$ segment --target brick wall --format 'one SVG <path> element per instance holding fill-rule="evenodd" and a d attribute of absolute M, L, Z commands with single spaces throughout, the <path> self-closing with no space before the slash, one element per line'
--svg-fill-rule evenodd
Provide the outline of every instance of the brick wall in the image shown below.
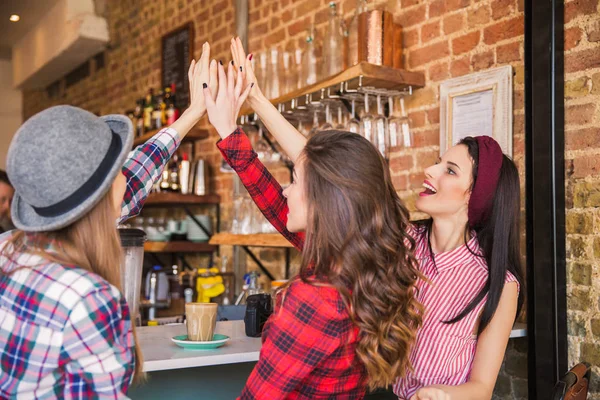
<path fill-rule="evenodd" d="M 514 156 L 523 180 L 524 162 L 524 123 L 523 0 L 391 0 L 375 2 L 393 12 L 395 21 L 404 26 L 404 65 L 406 69 L 424 72 L 427 87 L 416 91 L 407 103 L 417 148 L 393 153 L 390 158 L 394 184 L 410 209 L 414 209 L 415 195 L 423 180 L 423 167 L 430 165 L 439 155 L 439 83 L 445 79 L 506 64 L 514 66 Z M 195 57 L 199 56 L 200 45 L 207 39 L 211 44 L 214 58 L 228 60 L 229 40 L 234 32 L 234 0 L 162 0 L 125 2 L 114 0 L 97 0 L 103 3 L 101 8 L 109 23 L 111 40 L 105 68 L 66 90 L 64 96 L 58 99 L 48 99 L 44 91 L 24 93 L 24 118 L 53 104 L 68 103 L 83 107 L 100 114 L 118 112 L 131 108 L 148 87 L 158 87 L 160 83 L 160 36 L 191 20 L 195 25 Z M 328 0 L 249 0 L 249 48 L 255 53 L 273 46 L 291 50 L 303 45 L 306 29 L 311 22 L 316 22 L 318 40 L 325 30 Z M 527 398 L 525 376 L 526 340 L 511 341 L 507 361 L 501 371 L 495 398 L 517 399 Z M 573 87 L 580 95 L 572 101 L 579 113 L 595 107 L 593 94 L 582 93 L 596 77 L 573 71 Z M 226 222 L 230 219 L 232 175 L 215 173 L 214 184 L 223 201 L 222 214 Z M 214 145 L 217 135 L 213 130 L 211 138 L 196 144 L 196 150 L 206 156 L 216 172 L 221 158 Z M 584 215 L 593 215 L 593 207 L 598 205 L 599 192 L 592 194 L 584 174 L 574 186 L 585 195 L 580 196 L 589 208 Z M 588 50 L 587 31 L 568 35 L 582 50 L 591 64 L 597 56 Z M 569 150 L 578 171 L 583 168 L 592 169 L 590 155 L 597 154 L 586 150 L 588 156 L 578 156 L 584 150 Z M 273 267 L 281 271 L 281 252 L 264 250 L 259 254 Z M 341 8 L 346 16 L 353 14 L 355 0 L 340 0 Z M 290 178 L 285 168 L 273 168 L 274 175 L 284 183 Z M 596 6 L 578 6 L 590 0 L 572 2 L 571 13 L 578 14 L 582 7 L 589 11 Z M 583 239 L 588 247 L 591 254 L 593 238 L 589 235 Z M 589 220 L 600 226 L 600 221 L 597 214 Z M 577 19 L 569 23 L 578 28 Z M 600 249 L 596 238 L 598 258 Z"/>
<path fill-rule="evenodd" d="M 596 366 L 593 370 L 591 399 L 600 399 L 600 381 L 598 365 L 600 364 L 600 263 L 600 163 L 597 159 L 600 155 L 600 113 L 598 106 L 600 99 L 600 17 L 597 0 L 567 1 L 565 7 L 565 124 L 566 204 L 568 307 L 569 365 L 585 360 Z"/>

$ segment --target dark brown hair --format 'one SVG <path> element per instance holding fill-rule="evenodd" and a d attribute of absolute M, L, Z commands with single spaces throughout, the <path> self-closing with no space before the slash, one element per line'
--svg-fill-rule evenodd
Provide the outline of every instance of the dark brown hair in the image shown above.
<path fill-rule="evenodd" d="M 422 318 L 422 308 L 415 298 L 416 290 L 415 283 L 419 275 L 413 251 L 416 244 L 409 234 L 409 214 L 393 187 L 388 166 L 375 147 L 363 137 L 354 133 L 332 130 L 319 133 L 310 138 L 301 156 L 305 172 L 304 177 L 308 209 L 308 219 L 300 278 L 307 283 L 323 282 L 336 288 L 346 303 L 351 318 L 360 330 L 356 352 L 367 371 L 371 388 L 391 385 L 410 368 L 408 356 Z"/>

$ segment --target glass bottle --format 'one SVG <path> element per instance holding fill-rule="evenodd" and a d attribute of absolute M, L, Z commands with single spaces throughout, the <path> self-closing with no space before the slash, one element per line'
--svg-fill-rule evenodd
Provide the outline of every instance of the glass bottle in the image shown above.
<path fill-rule="evenodd" d="M 275 99 L 281 95 L 281 85 L 279 69 L 279 52 L 277 48 L 272 48 L 270 52 L 270 61 L 267 78 L 269 80 L 270 94 L 269 99 Z"/>
<path fill-rule="evenodd" d="M 329 19 L 326 35 L 323 41 L 323 56 L 324 64 L 323 77 L 326 78 L 334 75 L 340 72 L 343 67 L 343 38 L 339 18 L 337 12 L 337 4 L 333 1 L 329 3 L 330 10 Z"/>
<path fill-rule="evenodd" d="M 369 113 L 369 98 L 367 93 L 365 93 L 365 112 L 361 120 L 361 134 L 368 140 L 375 145 L 374 124 L 374 120 L 373 116 Z"/>
<path fill-rule="evenodd" d="M 348 56 L 347 58 L 348 66 L 352 66 L 358 64 L 358 58 L 359 36 L 358 29 L 359 15 L 367 10 L 367 0 L 357 0 L 356 5 L 355 12 L 350 22 L 348 29 Z"/>
<path fill-rule="evenodd" d="M 314 40 L 314 28 L 310 27 L 306 40 L 306 51 L 304 55 L 304 63 L 303 67 L 304 75 L 304 85 L 311 85 L 317 82 L 317 63 L 316 50 Z"/>
<path fill-rule="evenodd" d="M 296 49 L 294 55 L 295 77 L 296 81 L 295 85 L 295 89 L 299 89 L 305 87 L 304 79 L 304 75 L 302 59 L 303 56 L 302 49 Z"/>
<path fill-rule="evenodd" d="M 361 127 L 360 123 L 356 118 L 355 100 L 353 99 L 351 103 L 351 117 L 347 125 L 347 130 L 351 132 L 360 134 Z"/>
<path fill-rule="evenodd" d="M 390 139 L 389 138 L 389 133 L 387 124 L 387 120 L 384 114 L 381 99 L 381 95 L 377 94 L 377 100 L 378 114 L 375 120 L 376 141 L 377 147 L 380 152 L 385 159 L 389 159 L 389 153 L 388 155 Z"/>

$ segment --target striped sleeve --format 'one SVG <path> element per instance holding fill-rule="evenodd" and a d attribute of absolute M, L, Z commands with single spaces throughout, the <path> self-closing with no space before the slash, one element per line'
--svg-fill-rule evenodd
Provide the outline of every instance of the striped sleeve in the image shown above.
<path fill-rule="evenodd" d="M 119 223 L 137 215 L 141 211 L 142 207 L 154 184 L 160 177 L 164 168 L 179 146 L 181 141 L 178 133 L 173 128 L 165 128 L 160 131 L 145 143 L 139 146 L 130 153 L 123 167 L 122 171 L 126 178 L 127 182 L 127 186 L 122 205 Z"/>
<path fill-rule="evenodd" d="M 61 352 L 61 364 L 65 371 L 64 392 L 62 398 L 67 399 L 125 399 L 134 371 L 134 348 L 133 337 L 127 304 L 116 288 L 111 285 L 96 289 L 82 298 L 71 311 L 65 327 Z"/>

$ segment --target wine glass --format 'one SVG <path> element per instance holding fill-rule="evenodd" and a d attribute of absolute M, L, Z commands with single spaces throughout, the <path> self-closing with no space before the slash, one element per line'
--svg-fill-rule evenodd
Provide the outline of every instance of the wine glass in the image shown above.
<path fill-rule="evenodd" d="M 326 122 L 322 125 L 320 129 L 323 130 L 329 130 L 333 129 L 333 125 L 331 119 L 330 104 L 328 103 L 326 103 L 325 110 L 325 116 Z"/>
<path fill-rule="evenodd" d="M 315 135 L 319 130 L 318 112 L 315 108 L 313 116 L 313 125 L 309 132 L 307 136 L 310 138 L 311 137 Z"/>
<path fill-rule="evenodd" d="M 335 129 L 341 130 L 345 130 L 345 125 L 343 119 L 343 118 L 342 105 L 338 106 L 337 120 L 337 124 L 335 127 Z"/>
<path fill-rule="evenodd" d="M 360 134 L 360 131 L 361 127 L 360 123 L 356 118 L 355 99 L 353 99 L 351 103 L 351 117 L 347 124 L 347 130 L 351 132 Z"/>
<path fill-rule="evenodd" d="M 413 134 L 410 128 L 410 121 L 407 113 L 405 108 L 404 97 L 400 97 L 401 119 L 401 127 L 404 144 L 404 148 L 405 147 L 409 148 L 414 146 L 414 139 Z"/>
<path fill-rule="evenodd" d="M 365 93 L 365 112 L 361 120 L 361 134 L 368 140 L 372 143 L 375 144 L 376 137 L 375 139 L 374 119 L 369 111 L 369 100 L 368 93 Z"/>
<path fill-rule="evenodd" d="M 377 106 L 378 114 L 376 118 L 374 124 L 375 128 L 376 146 L 382 155 L 385 159 L 389 159 L 389 153 L 388 155 L 390 141 L 389 139 L 389 135 L 387 119 L 384 115 L 381 99 L 381 95 L 379 93 L 377 96 Z"/>

